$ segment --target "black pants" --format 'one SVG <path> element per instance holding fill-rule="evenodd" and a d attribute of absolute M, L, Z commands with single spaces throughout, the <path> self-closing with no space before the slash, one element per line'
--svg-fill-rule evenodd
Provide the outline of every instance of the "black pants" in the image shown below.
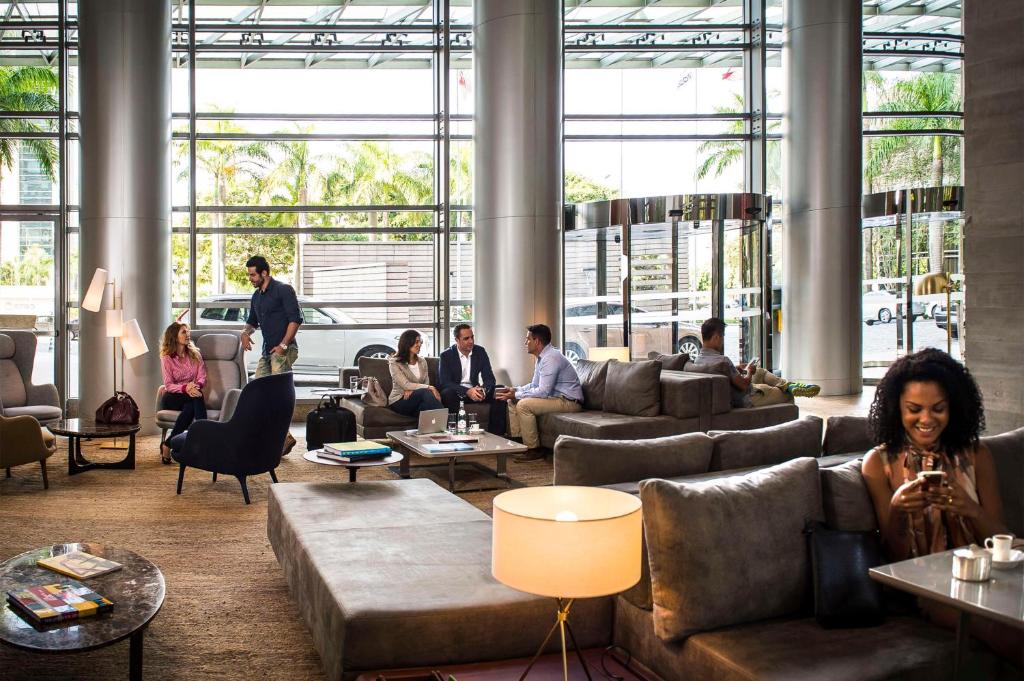
<path fill-rule="evenodd" d="M 482 402 L 490 405 L 486 431 L 504 438 L 507 428 L 507 404 L 503 401 L 494 399 L 493 394 L 488 394 Z M 441 396 L 445 407 L 452 413 L 457 413 L 460 400 L 464 400 L 466 405 L 479 403 L 464 397 L 460 390 L 455 388 L 447 388 L 441 391 Z"/>
<path fill-rule="evenodd" d="M 164 393 L 161 402 L 161 409 L 176 410 L 180 412 L 168 439 L 186 430 L 194 420 L 207 419 L 207 414 L 203 396 L 191 397 L 185 393 Z"/>

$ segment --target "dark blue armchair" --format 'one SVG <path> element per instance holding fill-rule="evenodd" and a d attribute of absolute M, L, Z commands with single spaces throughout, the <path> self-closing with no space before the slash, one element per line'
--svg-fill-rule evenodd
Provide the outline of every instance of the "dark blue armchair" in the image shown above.
<path fill-rule="evenodd" d="M 285 440 L 295 403 L 295 392 L 292 373 L 283 373 L 259 378 L 247 384 L 242 390 L 232 417 L 227 421 L 199 420 L 192 423 L 189 430 L 171 439 L 172 456 L 180 465 L 176 493 L 181 494 L 185 470 L 189 466 L 212 472 L 214 482 L 218 473 L 235 476 L 239 480 L 246 505 L 250 503 L 246 480 L 247 476 L 269 473 L 274 483 L 278 481 L 274 470 L 279 465 Z"/>

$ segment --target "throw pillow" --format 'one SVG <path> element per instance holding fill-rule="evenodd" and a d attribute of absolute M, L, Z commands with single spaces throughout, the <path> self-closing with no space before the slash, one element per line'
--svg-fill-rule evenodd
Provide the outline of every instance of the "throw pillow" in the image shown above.
<path fill-rule="evenodd" d="M 829 416 L 826 422 L 823 449 L 823 455 L 865 453 L 875 446 L 873 435 L 870 428 L 867 417 L 847 416 Z"/>
<path fill-rule="evenodd" d="M 663 354 L 653 353 L 654 356 L 649 358 L 662 362 L 662 371 L 684 371 L 686 364 L 690 361 L 690 357 L 687 353 L 669 354 Z"/>
<path fill-rule="evenodd" d="M 582 387 L 584 398 L 584 409 L 602 411 L 603 409 L 608 362 L 604 361 L 577 360 L 576 369 Z"/>
<path fill-rule="evenodd" d="M 655 360 L 627 362 L 612 361 L 608 363 L 604 402 L 604 411 L 635 416 L 657 416 L 660 412 L 660 400 L 661 396 L 660 383 L 661 363 Z"/>
<path fill-rule="evenodd" d="M 741 623 L 793 614 L 810 602 L 810 565 L 804 530 L 807 520 L 822 520 L 817 462 L 806 457 L 745 475 L 698 483 L 676 483 L 664 480 L 645 480 L 640 487 L 652 583 L 655 634 L 664 641 L 676 641 L 695 633 Z"/>
<path fill-rule="evenodd" d="M 842 465 L 828 468 L 822 468 L 820 473 L 825 521 L 831 529 L 847 531 L 872 531 L 877 529 L 877 520 L 872 502 L 861 473 L 861 460 L 855 460 Z"/>
<path fill-rule="evenodd" d="M 715 448 L 710 467 L 711 471 L 728 470 L 776 464 L 800 457 L 819 457 L 821 449 L 822 420 L 814 416 L 806 416 L 801 419 L 763 428 L 741 431 L 711 431 L 707 433 L 715 439 Z"/>

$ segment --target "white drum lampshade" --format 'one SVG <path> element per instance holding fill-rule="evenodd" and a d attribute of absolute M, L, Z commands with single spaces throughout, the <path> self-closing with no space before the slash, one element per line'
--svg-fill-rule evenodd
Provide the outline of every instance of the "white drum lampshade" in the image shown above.
<path fill-rule="evenodd" d="M 572 486 L 555 486 L 516 489 L 499 495 L 493 501 L 492 575 L 506 585 L 524 592 L 557 598 L 582 598 L 603 596 L 618 593 L 635 585 L 641 577 L 641 504 L 636 496 L 608 489 Z"/>
<path fill-rule="evenodd" d="M 131 319 L 123 323 L 123 330 L 121 338 L 122 348 L 126 358 L 132 359 L 148 352 L 149 349 L 140 327 L 136 319 Z"/>
<path fill-rule="evenodd" d="M 105 310 L 105 321 L 106 337 L 111 338 L 121 337 L 123 332 L 123 322 L 122 309 Z"/>
<path fill-rule="evenodd" d="M 589 360 L 595 361 L 616 360 L 622 362 L 630 362 L 630 352 L 629 347 L 590 347 L 587 352 Z"/>
<path fill-rule="evenodd" d="M 102 305 L 104 292 L 107 281 L 108 270 L 97 268 L 94 273 L 93 277 L 85 295 L 81 302 L 81 307 L 86 310 L 93 312 L 99 311 Z"/>

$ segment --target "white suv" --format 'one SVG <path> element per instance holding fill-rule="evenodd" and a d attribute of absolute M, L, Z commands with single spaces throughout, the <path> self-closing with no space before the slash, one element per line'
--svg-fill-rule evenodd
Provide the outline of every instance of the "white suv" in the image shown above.
<path fill-rule="evenodd" d="M 303 322 L 296 338 L 299 348 L 298 360 L 293 368 L 296 373 L 337 375 L 340 368 L 357 365 L 359 357 L 384 357 L 395 352 L 401 331 L 393 329 L 342 330 L 317 328 L 319 326 L 339 324 L 354 325 L 361 323 L 341 309 L 323 307 L 302 307 Z M 199 313 L 199 328 L 215 326 L 241 327 L 247 319 L 251 297 L 247 295 L 222 295 L 198 301 Z M 247 370 L 253 372 L 262 350 L 262 336 L 258 329 L 253 336 L 253 349 L 246 358 Z M 423 356 L 432 355 L 431 330 L 420 329 L 423 339 Z M 299 304 L 313 302 L 299 296 Z"/>

